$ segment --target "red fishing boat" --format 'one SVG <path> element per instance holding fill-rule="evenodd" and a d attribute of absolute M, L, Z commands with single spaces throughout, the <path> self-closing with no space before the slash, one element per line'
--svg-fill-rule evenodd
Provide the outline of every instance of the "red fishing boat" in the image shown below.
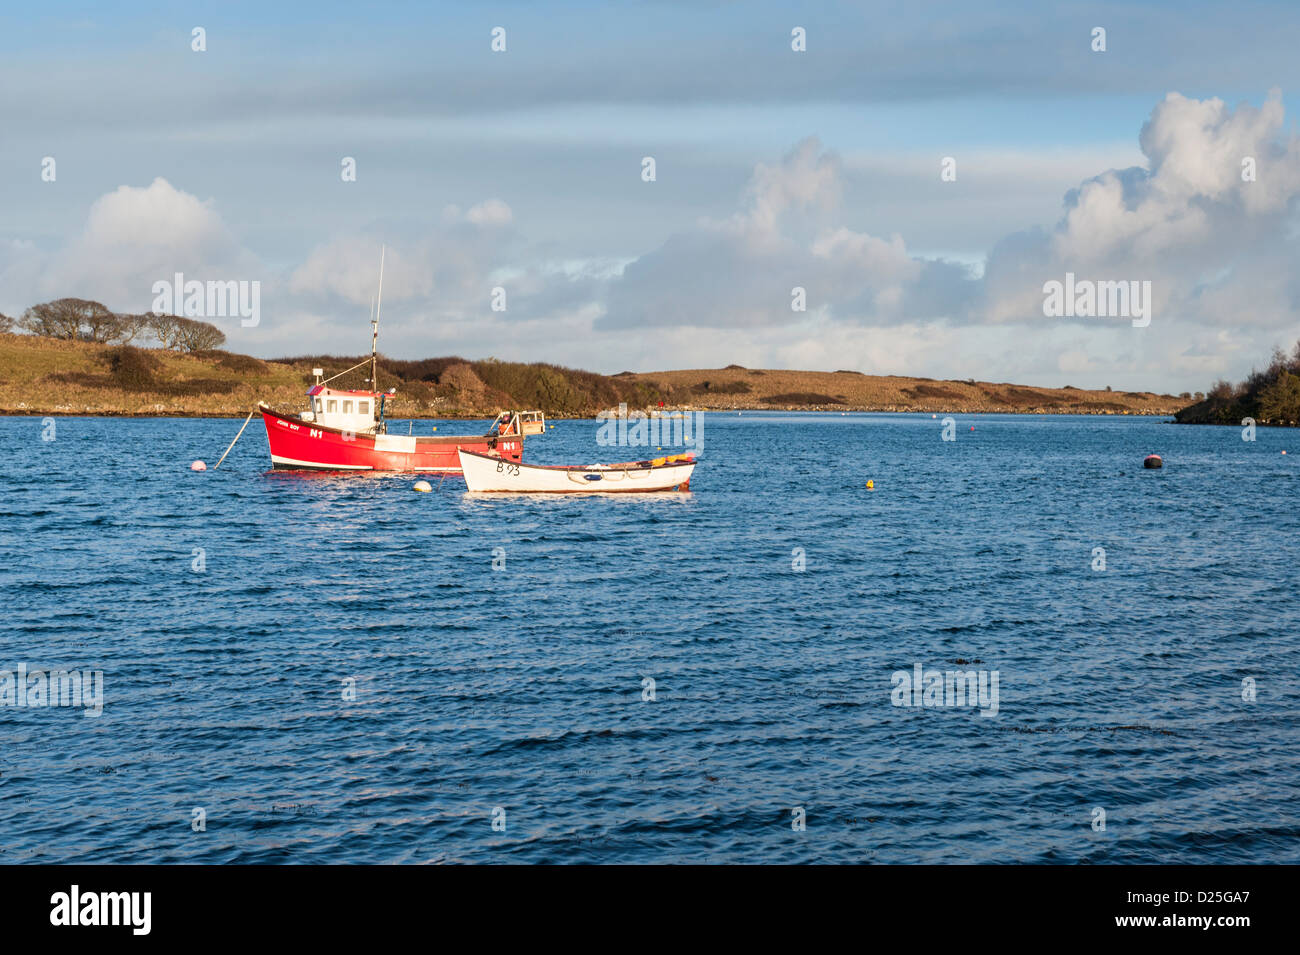
<path fill-rule="evenodd" d="M 372 316 L 372 353 L 369 359 L 322 381 L 323 369 L 314 369 L 315 383 L 307 392 L 309 408 L 296 414 L 285 414 L 259 401 L 258 409 L 264 418 L 273 468 L 297 470 L 462 472 L 458 451 L 462 449 L 519 463 L 526 435 L 545 433 L 545 418 L 540 411 L 507 411 L 500 413 L 486 433 L 479 435 L 390 435 L 385 415 L 386 405 L 394 399 L 395 390 L 345 389 L 330 387 L 330 382 L 368 365 L 370 376 L 364 383 L 374 388 L 377 378 L 377 335 L 382 297 L 383 261 L 381 257 L 379 305 Z"/>
<path fill-rule="evenodd" d="M 307 392 L 312 408 L 297 415 L 285 414 L 258 403 L 265 424 L 274 469 L 307 470 L 462 472 L 458 454 L 461 449 L 521 462 L 524 437 L 543 432 L 545 425 L 541 412 L 503 411 L 486 434 L 466 436 L 389 435 L 384 417 L 385 400 L 394 394 L 355 390 L 335 390 L 318 383 Z"/>

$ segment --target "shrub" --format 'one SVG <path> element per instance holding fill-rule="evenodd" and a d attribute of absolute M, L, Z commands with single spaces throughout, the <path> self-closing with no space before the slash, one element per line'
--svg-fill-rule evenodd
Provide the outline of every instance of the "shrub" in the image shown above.
<path fill-rule="evenodd" d="M 715 382 L 705 381 L 691 387 L 691 392 L 698 395 L 711 394 L 742 394 L 751 392 L 754 388 L 747 382 L 742 381 L 732 382 Z"/>
<path fill-rule="evenodd" d="M 237 374 L 266 374 L 268 370 L 265 362 L 254 357 L 240 354 L 235 354 L 221 350 L 203 350 L 192 352 L 193 357 L 214 362 L 221 368 Z"/>
<path fill-rule="evenodd" d="M 126 344 L 114 350 L 109 359 L 111 380 L 117 386 L 128 391 L 152 391 L 158 389 L 154 374 L 160 369 L 157 359 L 138 348 Z"/>
<path fill-rule="evenodd" d="M 229 380 L 204 378 L 177 382 L 170 382 L 155 386 L 154 390 L 172 396 L 186 396 L 229 393 L 237 386 L 237 382 Z"/>
<path fill-rule="evenodd" d="M 946 400 L 960 400 L 963 395 L 946 388 L 924 384 L 919 384 L 910 389 L 911 395 L 915 398 L 934 398 Z"/>
<path fill-rule="evenodd" d="M 844 404 L 845 402 L 833 397 L 823 394 L 799 392 L 792 392 L 766 396 L 761 399 L 764 403 L 777 404 L 805 404 L 809 405 L 832 404 Z"/>

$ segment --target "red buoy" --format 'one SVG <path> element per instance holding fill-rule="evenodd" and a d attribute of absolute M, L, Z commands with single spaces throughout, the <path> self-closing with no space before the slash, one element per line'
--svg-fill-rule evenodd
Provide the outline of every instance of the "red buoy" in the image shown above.
<path fill-rule="evenodd" d="M 1156 454 L 1150 454 L 1144 459 L 1143 466 L 1148 469 L 1157 469 L 1162 468 L 1163 464 L 1162 458 Z"/>

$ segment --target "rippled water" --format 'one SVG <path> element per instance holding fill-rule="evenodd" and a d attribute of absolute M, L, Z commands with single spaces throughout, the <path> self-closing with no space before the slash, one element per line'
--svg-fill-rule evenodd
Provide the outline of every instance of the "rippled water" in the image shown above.
<path fill-rule="evenodd" d="M 709 415 L 692 495 L 655 498 L 469 499 L 455 477 L 430 494 L 411 493 L 412 477 L 269 475 L 265 436 L 254 422 L 220 472 L 189 473 L 190 459 L 216 460 L 238 421 L 60 419 L 48 443 L 40 419 L 0 418 L 8 454 L 0 479 L 0 573 L 5 605 L 0 669 L 102 669 L 105 707 L 97 720 L 74 708 L 0 708 L 0 861 L 251 862 L 962 862 L 1300 862 L 1298 610 L 1300 433 L 1181 427 L 1146 418 L 961 416 L 950 444 L 930 415 Z M 999 672 L 998 710 L 893 705 L 891 674 L 915 667 Z M 642 455 L 595 448 L 595 423 L 565 421 L 527 445 L 527 460 L 577 462 Z M 1165 455 L 1163 471 L 1141 469 L 1148 451 Z M 1258 698 L 1243 701 L 1244 679 L 1254 679 Z"/>

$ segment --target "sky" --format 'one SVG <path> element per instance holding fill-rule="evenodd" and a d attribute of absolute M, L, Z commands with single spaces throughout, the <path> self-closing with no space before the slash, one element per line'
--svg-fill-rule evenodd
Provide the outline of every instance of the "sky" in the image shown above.
<path fill-rule="evenodd" d="M 1291 99 L 1300 87 L 1300 7 L 1286 3 L 711 3 L 707 2 L 19 4 L 0 0 L 0 313 L 65 296 L 92 298 L 124 313 L 149 310 L 160 279 L 259 282 L 258 324 L 210 315 L 234 350 L 264 356 L 366 352 L 382 247 L 386 249 L 380 349 L 392 357 L 460 356 L 550 362 L 608 373 L 744 365 L 1174 392 L 1206 390 L 1216 378 L 1239 379 L 1300 338 L 1297 208 L 1300 149 Z M 1151 322 L 1141 328 L 1125 317 L 1044 315 L 1044 285 L 1070 274 L 1089 281 L 1150 282 Z"/>

